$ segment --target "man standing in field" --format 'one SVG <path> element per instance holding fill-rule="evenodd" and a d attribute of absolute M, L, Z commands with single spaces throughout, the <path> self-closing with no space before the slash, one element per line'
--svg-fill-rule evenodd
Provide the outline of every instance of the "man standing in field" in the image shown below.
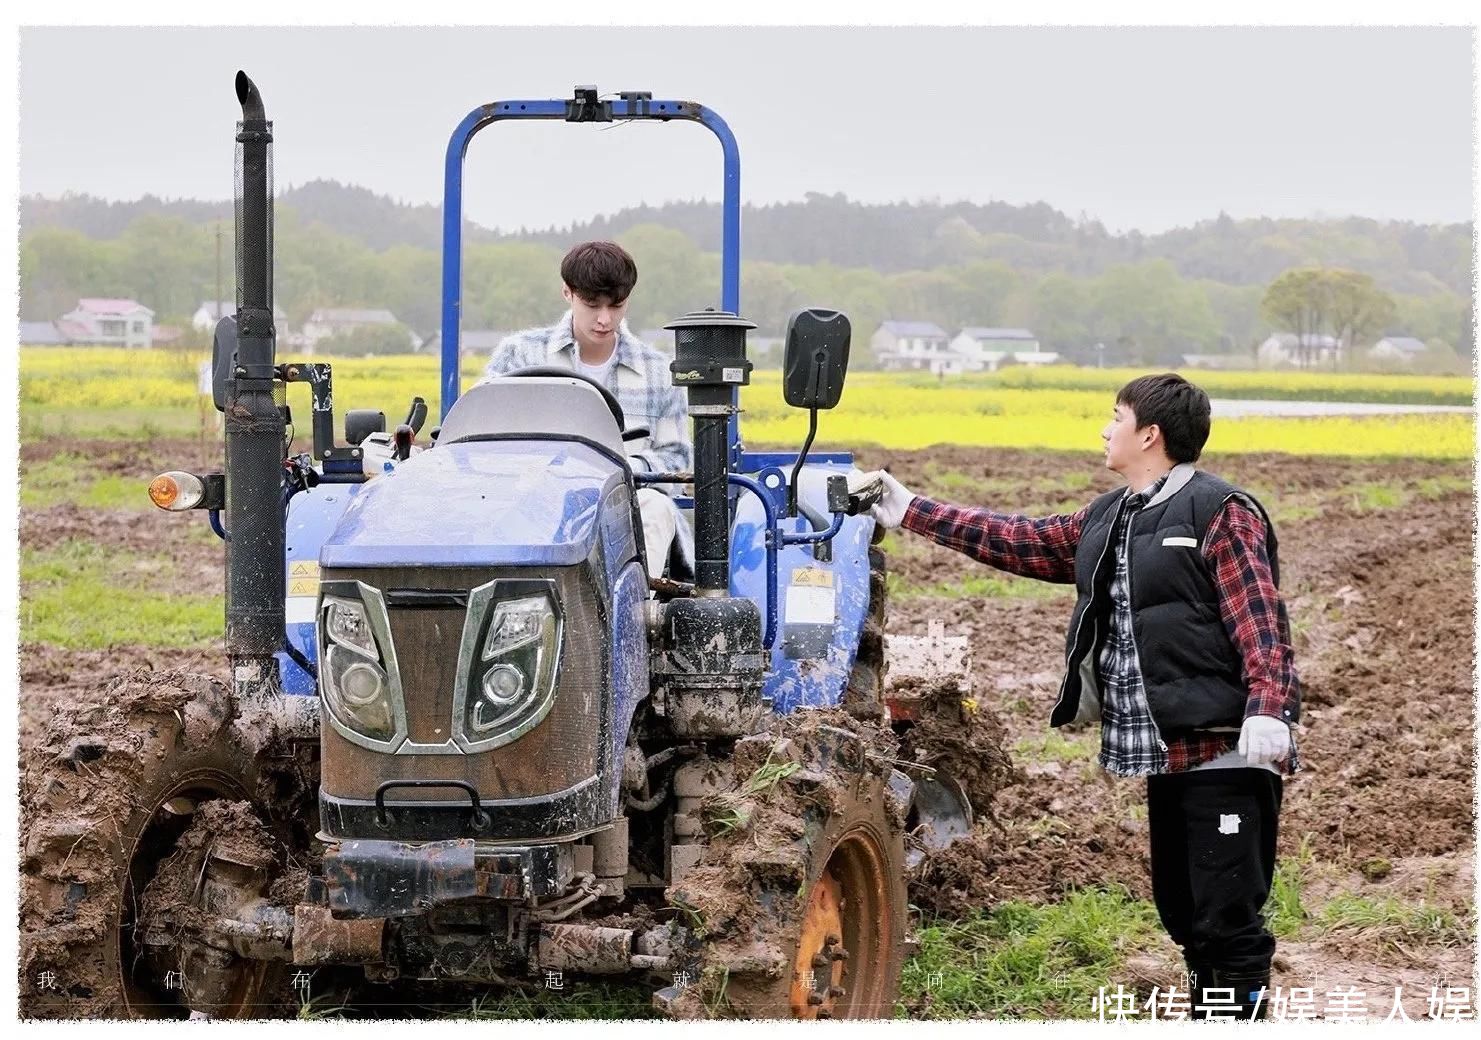
<path fill-rule="evenodd" d="M 902 527 L 1013 574 L 1076 585 L 1078 596 L 1068 628 L 1065 672 L 1050 726 L 1100 720 L 1100 765 L 1116 776 L 1146 776 L 1152 883 L 1159 916 L 1186 959 L 1195 1007 L 1226 1002 L 1231 988 L 1240 1017 L 1264 1017 L 1275 940 L 1261 917 L 1273 876 L 1283 779 L 1300 767 L 1291 728 L 1299 720 L 1300 696 L 1285 608 L 1277 588 L 1279 569 L 1275 531 L 1263 507 L 1242 490 L 1194 467 L 1210 432 L 1210 403 L 1204 391 L 1175 374 L 1141 376 L 1122 387 L 1103 435 L 1106 465 L 1128 485 L 1104 494 L 1074 514 L 1033 518 L 941 503 L 911 493 L 887 473 L 868 474 L 884 483 L 884 495 L 871 511 L 883 527 Z"/>
<path fill-rule="evenodd" d="M 553 366 L 566 368 L 596 381 L 615 395 L 630 427 L 646 426 L 649 436 L 628 443 L 628 459 L 635 471 L 684 472 L 693 465 L 684 394 L 673 385 L 667 356 L 634 337 L 624 320 L 630 295 L 637 282 L 637 267 L 631 255 L 616 242 L 594 241 L 574 246 L 561 263 L 562 295 L 570 307 L 555 326 L 525 330 L 505 338 L 494 351 L 484 373 L 486 379 L 528 367 Z M 642 488 L 636 493 L 644 530 L 646 564 L 650 577 L 661 577 L 677 536 L 684 560 L 692 560 L 692 533 L 668 494 L 654 488 Z"/>

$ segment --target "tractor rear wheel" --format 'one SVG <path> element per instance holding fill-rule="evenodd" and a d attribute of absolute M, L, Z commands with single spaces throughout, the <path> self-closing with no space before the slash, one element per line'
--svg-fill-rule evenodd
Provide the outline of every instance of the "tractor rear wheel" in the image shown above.
<path fill-rule="evenodd" d="M 176 923 L 146 920 L 151 907 L 188 917 L 191 895 L 199 893 L 209 859 L 256 876 L 252 883 L 265 886 L 267 875 L 279 872 L 284 850 L 261 824 L 259 766 L 233 726 L 237 713 L 231 693 L 215 678 L 178 672 L 138 672 L 113 681 L 95 700 L 61 707 L 22 784 L 21 968 L 20 997 L 22 1016 L 49 1018 L 186 1017 L 193 1010 L 214 1017 L 260 1017 L 287 1009 L 272 1003 L 283 974 L 281 964 L 247 960 L 225 950 L 207 949 L 192 956 L 169 938 Z"/>

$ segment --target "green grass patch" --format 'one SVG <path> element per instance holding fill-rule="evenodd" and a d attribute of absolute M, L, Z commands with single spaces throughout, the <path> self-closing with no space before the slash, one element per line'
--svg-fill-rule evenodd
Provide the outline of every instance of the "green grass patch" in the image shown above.
<path fill-rule="evenodd" d="M 1367 482 L 1342 489 L 1343 498 L 1350 498 L 1353 509 L 1359 512 L 1368 512 L 1402 507 L 1408 502 L 1409 496 L 1403 487 L 1385 483 Z"/>
<path fill-rule="evenodd" d="M 1323 510 L 1320 505 L 1308 503 L 1293 502 L 1282 503 L 1270 510 L 1271 519 L 1277 525 L 1307 521 L 1322 516 Z"/>
<path fill-rule="evenodd" d="M 84 507 L 103 509 L 130 509 L 140 511 L 152 511 L 156 509 L 148 495 L 148 481 L 138 477 L 107 475 L 89 483 L 77 501 Z"/>
<path fill-rule="evenodd" d="M 1021 739 L 1014 744 L 1014 751 L 1020 758 L 1042 762 L 1068 762 L 1095 759 L 1098 753 L 1098 739 L 1084 734 L 1069 739 L 1056 729 L 1045 735 Z"/>
<path fill-rule="evenodd" d="M 1414 904 L 1406 903 L 1392 897 L 1376 898 L 1342 893 L 1330 900 L 1314 916 L 1314 924 L 1329 930 L 1375 930 L 1392 939 L 1417 943 L 1453 946 L 1472 941 L 1471 929 L 1451 911 L 1424 903 Z"/>
<path fill-rule="evenodd" d="M 198 436 L 203 425 L 198 412 L 190 408 L 168 408 L 148 409 L 136 407 L 99 408 L 51 405 L 21 405 L 20 434 L 23 443 L 53 438 L 148 439 L 164 437 Z M 213 406 L 206 420 L 211 436 L 216 434 L 216 413 Z"/>
<path fill-rule="evenodd" d="M 108 509 L 151 510 L 155 508 L 148 497 L 148 480 L 142 477 L 113 474 L 94 476 L 92 467 L 96 460 L 77 453 L 64 451 L 34 463 L 22 466 L 20 474 L 20 504 L 22 508 L 39 509 L 65 504 L 73 504 L 89 508 Z"/>
<path fill-rule="evenodd" d="M 70 540 L 50 549 L 21 551 L 20 633 L 22 642 L 39 642 L 70 649 L 97 649 L 119 644 L 171 647 L 199 646 L 220 638 L 224 623 L 224 596 L 165 592 L 175 587 L 174 563 L 166 556 L 146 556 L 109 550 L 90 541 Z"/>
<path fill-rule="evenodd" d="M 1156 940 L 1160 928 L 1155 908 L 1119 887 L 1073 890 L 1060 902 L 1041 905 L 1012 901 L 959 921 L 933 922 L 920 930 L 920 953 L 905 964 L 902 982 L 902 1003 L 895 1016 L 940 1019 L 992 1017 L 1039 1019 L 1093 1019 L 1092 1001 L 1102 986 L 1113 985 L 1126 955 Z"/>
<path fill-rule="evenodd" d="M 1303 893 L 1307 877 L 1314 865 L 1314 858 L 1307 841 L 1303 841 L 1296 855 L 1280 859 L 1276 866 L 1270 895 L 1264 909 L 1267 925 L 1276 937 L 1288 937 L 1298 932 L 1309 916 L 1302 903 Z"/>
<path fill-rule="evenodd" d="M 19 477 L 20 503 L 22 508 L 43 508 L 78 499 L 85 490 L 86 460 L 80 455 L 70 452 L 62 452 L 30 465 L 22 465 Z"/>
<path fill-rule="evenodd" d="M 1421 478 L 1414 482 L 1414 492 L 1420 499 L 1429 500 L 1441 498 L 1460 491 L 1471 491 L 1474 487 L 1471 477 L 1467 475 L 1444 476 Z"/>

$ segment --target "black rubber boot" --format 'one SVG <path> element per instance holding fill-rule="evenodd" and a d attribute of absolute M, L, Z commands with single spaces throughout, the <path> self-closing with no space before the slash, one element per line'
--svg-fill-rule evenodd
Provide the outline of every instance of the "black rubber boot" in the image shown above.
<path fill-rule="evenodd" d="M 1238 1013 L 1235 1017 L 1241 1020 L 1263 1020 L 1267 1018 L 1271 998 L 1269 968 L 1262 972 L 1227 972 L 1215 969 L 1212 974 L 1214 981 L 1207 984 L 1232 988 Z"/>

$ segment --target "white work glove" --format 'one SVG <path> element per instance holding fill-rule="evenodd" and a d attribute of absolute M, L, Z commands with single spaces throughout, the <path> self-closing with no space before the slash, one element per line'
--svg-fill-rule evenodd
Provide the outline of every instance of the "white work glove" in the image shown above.
<path fill-rule="evenodd" d="M 1239 753 L 1245 756 L 1250 766 L 1266 764 L 1273 765 L 1288 754 L 1291 742 L 1289 726 L 1282 720 L 1269 716 L 1256 715 L 1246 718 L 1242 727 L 1238 744 Z"/>
<path fill-rule="evenodd" d="M 915 496 L 886 471 L 878 470 L 851 476 L 848 488 L 850 495 L 857 495 L 866 500 L 875 499 L 870 506 L 870 512 L 876 523 L 887 529 L 898 528 L 902 523 L 907 510 Z"/>

